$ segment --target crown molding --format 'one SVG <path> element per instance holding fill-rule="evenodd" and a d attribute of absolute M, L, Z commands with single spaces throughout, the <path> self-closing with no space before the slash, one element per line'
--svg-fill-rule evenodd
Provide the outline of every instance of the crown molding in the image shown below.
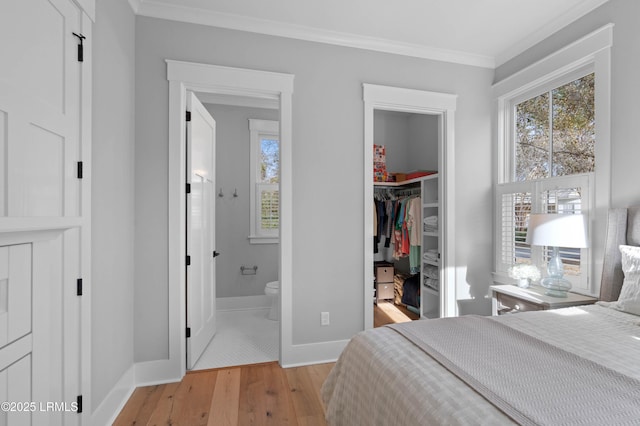
<path fill-rule="evenodd" d="M 496 56 L 495 61 L 496 66 L 502 65 L 553 34 L 573 22 L 610 0 L 585 0 L 556 18 L 525 38 L 515 43 L 501 53 Z"/>
<path fill-rule="evenodd" d="M 495 57 L 439 48 L 418 44 L 365 36 L 350 33 L 325 30 L 317 28 L 212 11 L 203 9 L 175 5 L 156 0 L 127 0 L 137 15 L 204 25 L 268 35 L 361 49 L 486 68 L 492 69 L 505 63 L 550 36 L 554 33 L 610 0 L 585 0 L 548 23 L 527 37 L 515 43 Z"/>
<path fill-rule="evenodd" d="M 348 33 L 324 30 L 305 26 L 284 23 L 194 8 L 180 7 L 151 0 L 128 0 L 139 5 L 136 12 L 138 15 L 205 25 L 301 40 L 408 56 L 487 68 L 495 68 L 495 61 L 493 57 L 431 47 L 422 45 L 364 36 Z"/>
<path fill-rule="evenodd" d="M 138 14 L 139 9 L 140 11 L 141 4 L 143 0 L 128 0 L 129 4 L 132 9 L 134 13 L 134 14 Z"/>

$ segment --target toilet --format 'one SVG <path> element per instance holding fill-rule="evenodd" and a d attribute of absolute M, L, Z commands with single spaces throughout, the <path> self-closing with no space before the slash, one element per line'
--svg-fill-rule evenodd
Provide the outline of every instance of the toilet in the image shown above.
<path fill-rule="evenodd" d="M 266 284 L 265 289 L 265 294 L 270 300 L 271 307 L 268 315 L 268 319 L 276 321 L 279 320 L 279 281 L 271 281 Z"/>

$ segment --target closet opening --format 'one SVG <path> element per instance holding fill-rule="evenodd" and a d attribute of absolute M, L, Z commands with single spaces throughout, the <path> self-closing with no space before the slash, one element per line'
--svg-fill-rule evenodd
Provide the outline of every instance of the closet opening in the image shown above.
<path fill-rule="evenodd" d="M 374 239 L 373 243 L 374 263 L 374 327 L 396 322 L 403 322 L 424 318 L 439 318 L 439 259 L 438 146 L 441 125 L 438 115 L 391 111 L 376 109 L 374 113 L 373 179 L 374 191 Z"/>
<path fill-rule="evenodd" d="M 364 318 L 365 328 L 391 323 L 456 315 L 453 225 L 446 219 L 454 217 L 453 174 L 453 126 L 456 96 L 447 94 L 364 84 L 365 120 L 365 189 Z"/>

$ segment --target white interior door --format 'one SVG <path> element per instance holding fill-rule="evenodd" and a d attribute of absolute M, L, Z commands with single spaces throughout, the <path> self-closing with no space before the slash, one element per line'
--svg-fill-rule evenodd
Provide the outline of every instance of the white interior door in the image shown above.
<path fill-rule="evenodd" d="M 216 296 L 215 277 L 215 215 L 215 200 L 214 196 L 215 180 L 214 168 L 215 162 L 215 146 L 216 122 L 193 93 L 188 91 L 187 107 L 191 117 L 187 122 L 187 176 L 191 191 L 187 195 L 187 255 L 189 260 L 187 268 L 187 325 L 188 329 L 187 340 L 187 368 L 191 370 L 216 332 L 215 311 Z"/>

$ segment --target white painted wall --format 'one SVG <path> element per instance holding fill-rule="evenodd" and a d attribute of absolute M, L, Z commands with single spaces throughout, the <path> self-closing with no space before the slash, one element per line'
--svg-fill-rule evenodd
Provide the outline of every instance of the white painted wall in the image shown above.
<path fill-rule="evenodd" d="M 626 207 L 640 204 L 640 194 L 637 183 L 640 179 L 640 169 L 637 164 L 640 153 L 640 145 L 638 141 L 637 119 L 640 115 L 640 108 L 637 78 L 637 70 L 640 66 L 640 29 L 637 24 L 640 14 L 640 2 L 621 0 L 611 0 L 606 3 L 500 67 L 496 71 L 495 82 L 500 81 L 554 52 L 609 23 L 613 23 L 613 44 L 611 58 L 611 146 L 611 207 Z M 603 219 L 594 224 L 594 237 L 601 240 L 604 236 L 605 223 Z M 598 275 L 594 280 L 600 280 Z"/>
<path fill-rule="evenodd" d="M 92 202 L 92 407 L 97 407 L 124 373 L 133 365 L 134 325 L 133 309 L 134 287 L 134 189 L 134 71 L 135 19 L 127 0 L 99 0 L 96 4 L 98 16 L 94 28 L 93 51 L 93 87 Z"/>
<path fill-rule="evenodd" d="M 264 288 L 267 282 L 278 279 L 278 266 L 279 244 L 250 244 L 248 238 L 250 228 L 250 133 L 248 123 L 248 119 L 278 120 L 279 112 L 273 109 L 254 108 L 222 105 L 204 104 L 216 121 L 217 129 L 216 152 L 216 195 L 222 187 L 224 197 L 216 197 L 216 250 L 222 254 L 216 260 L 216 294 L 217 298 L 258 295 L 264 295 Z M 243 265 L 250 267 L 254 265 L 258 266 L 257 275 L 241 275 L 239 268 Z M 238 197 L 233 197 L 233 192 L 237 189 Z"/>
<path fill-rule="evenodd" d="M 490 86 L 493 76 L 492 70 L 399 56 L 142 17 L 136 17 L 136 285 L 135 360 L 141 361 L 167 358 L 168 345 L 167 246 L 167 119 L 168 103 L 165 58 L 296 74 L 293 104 L 293 249 L 293 344 L 346 340 L 363 328 L 362 269 L 364 255 L 362 251 L 363 125 L 362 82 L 459 94 L 456 116 L 456 162 L 460 172 L 456 176 L 458 223 L 458 289 L 460 297 L 467 299 L 471 293 L 486 294 L 491 270 L 491 183 Z M 320 311 L 331 312 L 331 327 L 320 327 Z M 476 277 L 467 276 L 466 265 L 474 263 Z"/>

